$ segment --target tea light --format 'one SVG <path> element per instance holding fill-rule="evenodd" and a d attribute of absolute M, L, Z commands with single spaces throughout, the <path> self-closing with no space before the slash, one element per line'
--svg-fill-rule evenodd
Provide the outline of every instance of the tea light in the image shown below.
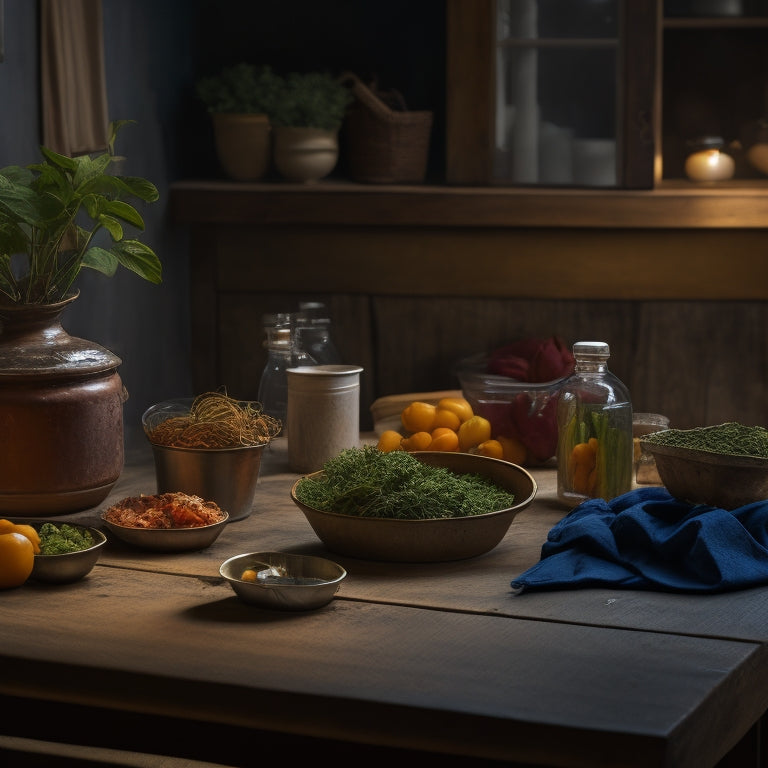
<path fill-rule="evenodd" d="M 728 180 L 734 176 L 735 164 L 733 157 L 722 151 L 724 143 L 720 137 L 706 137 L 691 143 L 695 150 L 687 158 L 685 164 L 685 172 L 689 179 L 700 182 Z"/>

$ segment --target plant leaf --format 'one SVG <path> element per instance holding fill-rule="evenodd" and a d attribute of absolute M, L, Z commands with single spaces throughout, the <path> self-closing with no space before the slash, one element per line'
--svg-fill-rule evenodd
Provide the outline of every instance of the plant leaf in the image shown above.
<path fill-rule="evenodd" d="M 113 253 L 97 246 L 88 249 L 83 256 L 81 266 L 93 269 L 111 277 L 115 274 L 118 266 L 119 260 Z"/>
<path fill-rule="evenodd" d="M 122 240 L 123 236 L 123 228 L 119 221 L 115 218 L 105 214 L 101 214 L 98 218 L 99 223 L 107 230 L 113 239 L 113 240 L 118 241 Z"/>
<path fill-rule="evenodd" d="M 114 178 L 119 186 L 121 186 L 125 192 L 146 202 L 153 202 L 159 200 L 159 193 L 155 185 L 143 178 L 139 177 L 118 176 Z"/>
<path fill-rule="evenodd" d="M 129 204 L 122 201 L 114 200 L 116 201 L 108 201 L 104 208 L 105 212 L 130 224 L 143 231 L 145 227 L 143 219 L 136 209 Z"/>
<path fill-rule="evenodd" d="M 153 283 L 158 284 L 162 282 L 162 267 L 159 259 L 155 252 L 147 245 L 137 240 L 124 240 L 115 243 L 111 251 L 117 258 L 120 264 L 134 272 L 143 278 Z"/>

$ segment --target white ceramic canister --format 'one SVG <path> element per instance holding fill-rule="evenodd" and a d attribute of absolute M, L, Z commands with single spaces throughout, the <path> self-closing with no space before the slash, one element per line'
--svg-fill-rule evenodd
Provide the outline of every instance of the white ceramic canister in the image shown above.
<path fill-rule="evenodd" d="M 288 390 L 287 412 L 289 465 L 294 472 L 308 473 L 321 470 L 325 462 L 339 454 L 343 449 L 359 447 L 360 441 L 359 427 L 360 375 L 364 368 L 354 365 L 329 364 L 287 368 Z"/>

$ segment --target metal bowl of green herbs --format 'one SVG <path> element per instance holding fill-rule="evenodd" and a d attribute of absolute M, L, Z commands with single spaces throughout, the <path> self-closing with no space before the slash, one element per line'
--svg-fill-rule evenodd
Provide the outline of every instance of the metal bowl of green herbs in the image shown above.
<path fill-rule="evenodd" d="M 760 426 L 748 426 L 733 422 L 685 430 L 669 429 L 641 436 L 640 443 L 642 448 L 653 455 L 662 483 L 675 498 L 693 504 L 701 504 L 731 510 L 749 503 L 768 499 L 768 430 Z"/>
<path fill-rule="evenodd" d="M 98 560 L 103 546 L 107 543 L 107 538 L 100 530 L 71 523 L 38 522 L 33 524 L 39 535 L 41 551 L 34 556 L 34 565 L 30 578 L 39 582 L 56 583 L 70 583 L 80 580 L 90 572 Z"/>
<path fill-rule="evenodd" d="M 395 562 L 438 562 L 466 559 L 489 552 L 503 539 L 516 515 L 531 504 L 538 490 L 533 476 L 520 466 L 500 460 L 468 453 L 395 451 L 384 453 L 371 446 L 346 450 L 325 463 L 322 470 L 300 478 L 291 488 L 291 496 L 327 549 L 333 552 L 361 559 Z"/>

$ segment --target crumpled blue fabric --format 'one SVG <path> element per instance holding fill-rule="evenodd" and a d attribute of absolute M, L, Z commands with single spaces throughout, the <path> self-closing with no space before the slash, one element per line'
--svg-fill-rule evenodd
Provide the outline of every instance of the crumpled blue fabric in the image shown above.
<path fill-rule="evenodd" d="M 536 590 L 557 590 L 594 587 L 667 591 L 709 594 L 768 584 L 768 501 L 757 501 L 730 511 L 705 505 L 692 505 L 676 499 L 662 486 L 634 489 L 611 500 L 591 499 L 583 502 L 551 529 L 542 548 L 540 561 L 511 582 L 514 594 Z"/>

